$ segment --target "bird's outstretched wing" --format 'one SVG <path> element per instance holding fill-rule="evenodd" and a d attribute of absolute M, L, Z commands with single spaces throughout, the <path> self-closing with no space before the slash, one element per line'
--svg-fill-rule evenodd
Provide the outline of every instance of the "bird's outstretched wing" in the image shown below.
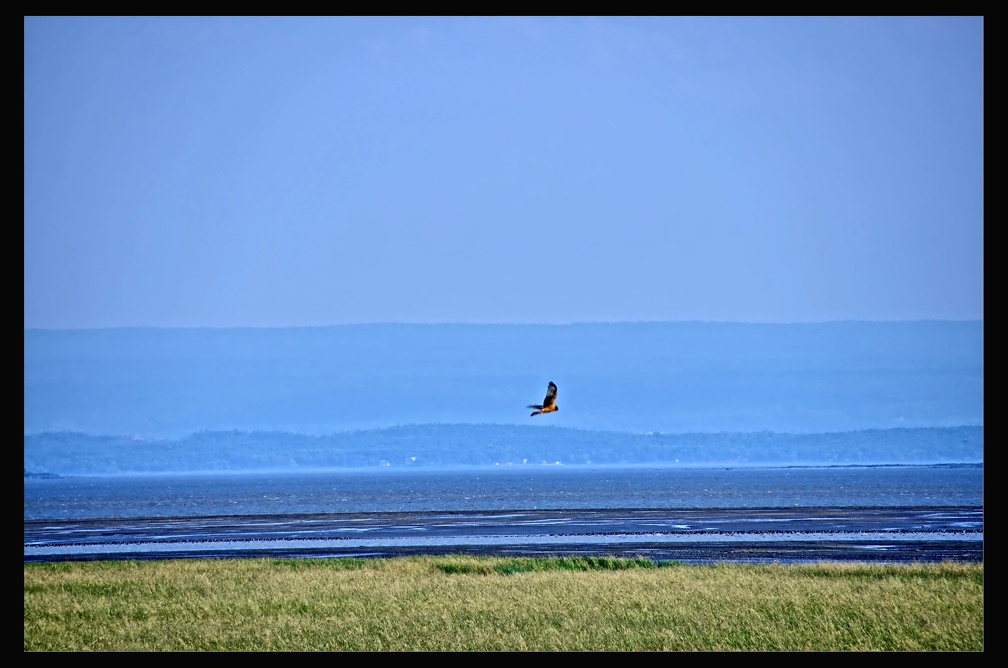
<path fill-rule="evenodd" d="M 544 399 L 543 406 L 545 408 L 552 406 L 555 404 L 557 393 L 557 386 L 553 382 L 549 382 L 547 392 Z"/>

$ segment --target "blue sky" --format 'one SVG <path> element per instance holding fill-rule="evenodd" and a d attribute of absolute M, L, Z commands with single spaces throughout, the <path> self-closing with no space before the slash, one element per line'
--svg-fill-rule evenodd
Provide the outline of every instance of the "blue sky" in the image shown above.
<path fill-rule="evenodd" d="M 983 18 L 973 17 L 654 18 L 578 17 L 434 18 L 26 17 L 24 21 L 24 327 L 64 328 L 123 326 L 302 326 L 386 322 L 543 323 L 693 320 L 775 322 L 839 320 L 978 319 L 983 317 Z"/>

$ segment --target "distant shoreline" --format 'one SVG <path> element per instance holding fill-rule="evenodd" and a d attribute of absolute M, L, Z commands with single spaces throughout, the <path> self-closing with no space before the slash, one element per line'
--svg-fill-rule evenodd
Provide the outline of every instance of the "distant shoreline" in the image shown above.
<path fill-rule="evenodd" d="M 43 480 L 74 478 L 165 477 L 183 477 L 190 476 L 211 477 L 215 476 L 272 475 L 286 476 L 340 474 L 428 474 L 472 472 L 477 473 L 535 473 L 561 470 L 569 472 L 581 470 L 585 472 L 611 470 L 617 471 L 636 470 L 766 470 L 914 468 L 983 468 L 984 462 L 899 463 L 865 464 L 839 464 L 749 465 L 725 464 L 693 465 L 660 463 L 656 464 L 634 464 L 630 465 L 612 464 L 511 465 L 504 466 L 477 465 L 449 467 L 375 467 L 235 470 L 216 470 L 148 472 L 132 472 L 65 474 L 25 471 L 24 478 Z"/>

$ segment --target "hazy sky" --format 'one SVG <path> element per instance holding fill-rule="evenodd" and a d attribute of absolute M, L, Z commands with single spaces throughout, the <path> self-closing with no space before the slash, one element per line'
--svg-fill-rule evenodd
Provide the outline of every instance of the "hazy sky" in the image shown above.
<path fill-rule="evenodd" d="M 550 323 L 654 320 L 797 321 L 983 317 L 983 18 L 808 18 L 241 18 L 24 18 L 24 327 L 181 326 L 280 326 L 383 322 Z"/>

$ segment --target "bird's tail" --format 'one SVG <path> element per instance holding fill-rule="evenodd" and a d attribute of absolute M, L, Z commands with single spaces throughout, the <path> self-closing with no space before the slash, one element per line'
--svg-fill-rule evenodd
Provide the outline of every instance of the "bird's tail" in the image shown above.
<path fill-rule="evenodd" d="M 534 416 L 539 414 L 543 411 L 539 410 L 536 410 L 530 414 L 530 416 Z M 530 407 L 532 407 L 531 405 Z"/>

